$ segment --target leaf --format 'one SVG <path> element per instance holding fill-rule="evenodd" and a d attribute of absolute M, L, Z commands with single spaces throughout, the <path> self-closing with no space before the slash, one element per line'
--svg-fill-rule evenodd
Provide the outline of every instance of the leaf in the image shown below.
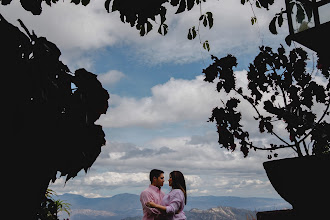
<path fill-rule="evenodd" d="M 311 4 L 303 3 L 303 6 L 305 11 L 307 15 L 308 21 L 310 22 L 313 15 L 313 10 Z"/>
<path fill-rule="evenodd" d="M 164 36 L 167 34 L 168 30 L 168 25 L 164 23 L 165 24 L 162 24 L 159 26 L 158 33 Z"/>
<path fill-rule="evenodd" d="M 258 1 L 256 1 L 256 7 L 261 8 L 260 2 Z"/>
<path fill-rule="evenodd" d="M 203 44 L 203 48 L 208 51 L 210 51 L 210 48 L 208 40 L 206 40 Z"/>
<path fill-rule="evenodd" d="M 190 40 L 194 39 L 192 37 L 191 29 L 190 28 L 188 34 L 187 38 Z"/>
<path fill-rule="evenodd" d="M 82 5 L 87 6 L 90 2 L 90 0 L 82 0 L 81 3 L 82 1 Z"/>
<path fill-rule="evenodd" d="M 171 0 L 170 4 L 173 6 L 177 6 L 179 4 L 179 0 Z"/>
<path fill-rule="evenodd" d="M 80 3 L 80 0 L 71 0 L 71 3 L 73 3 L 77 5 Z"/>
<path fill-rule="evenodd" d="M 207 25 L 207 18 L 205 16 L 203 22 L 204 27 L 208 26 Z"/>
<path fill-rule="evenodd" d="M 203 20 L 205 15 L 201 15 L 199 19 L 199 21 Z"/>
<path fill-rule="evenodd" d="M 142 25 L 140 27 L 140 36 L 144 36 L 146 34 L 145 27 L 146 26 Z"/>
<path fill-rule="evenodd" d="M 278 23 L 279 27 L 281 27 L 283 23 L 283 14 L 280 14 L 278 17 Z"/>
<path fill-rule="evenodd" d="M 275 25 L 277 17 L 275 16 L 272 20 L 269 25 L 269 29 L 272 34 L 276 35 L 277 33 L 276 26 Z"/>
<path fill-rule="evenodd" d="M 186 37 L 190 40 L 192 40 L 196 38 L 197 34 L 195 28 L 195 26 L 193 26 L 193 27 L 189 29 L 188 36 Z"/>
<path fill-rule="evenodd" d="M 241 4 L 244 5 L 246 1 L 247 0 L 241 0 Z"/>
<path fill-rule="evenodd" d="M 291 45 L 291 40 L 292 42 L 291 37 L 289 34 L 285 39 L 286 44 L 289 46 Z"/>
<path fill-rule="evenodd" d="M 253 17 L 251 17 L 251 24 L 254 25 L 256 23 L 257 19 L 255 16 Z"/>
<path fill-rule="evenodd" d="M 196 26 L 193 26 L 192 31 L 192 35 L 193 39 L 195 39 L 197 35 L 197 33 L 195 27 Z"/>
<path fill-rule="evenodd" d="M 210 12 L 205 13 L 207 14 L 207 18 L 209 25 L 210 30 L 213 26 L 213 14 Z"/>
<path fill-rule="evenodd" d="M 108 13 L 110 13 L 110 4 L 112 0 L 106 0 L 105 2 L 105 6 L 104 4 L 106 10 L 107 10 Z"/>
<path fill-rule="evenodd" d="M 297 6 L 297 11 L 296 18 L 298 23 L 302 23 L 302 22 L 305 18 L 305 14 L 303 9 L 301 5 L 302 4 L 296 4 Z"/>
<path fill-rule="evenodd" d="M 163 31 L 164 31 L 163 35 L 165 36 L 168 32 L 168 25 L 164 23 L 163 26 Z"/>
<path fill-rule="evenodd" d="M 179 7 L 175 14 L 182 13 L 184 10 L 185 12 L 186 6 L 186 0 L 181 0 L 180 3 Z"/>
<path fill-rule="evenodd" d="M 12 0 L 2 0 L 1 3 L 2 5 L 6 5 L 10 4 Z"/>
<path fill-rule="evenodd" d="M 187 9 L 188 11 L 192 9 L 194 5 L 195 1 L 196 0 L 187 0 Z"/>
<path fill-rule="evenodd" d="M 149 33 L 152 29 L 152 25 L 148 20 L 147 25 L 147 32 L 145 33 Z"/>

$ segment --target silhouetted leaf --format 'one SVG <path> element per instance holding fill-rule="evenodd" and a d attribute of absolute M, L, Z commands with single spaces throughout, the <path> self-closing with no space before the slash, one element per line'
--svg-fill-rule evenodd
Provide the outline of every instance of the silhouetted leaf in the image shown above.
<path fill-rule="evenodd" d="M 110 4 L 112 0 L 106 0 L 105 3 L 105 9 L 106 9 L 109 14 L 110 12 Z"/>
<path fill-rule="evenodd" d="M 170 2 L 172 6 L 177 6 L 179 4 L 179 0 L 171 0 Z"/>
<path fill-rule="evenodd" d="M 180 4 L 178 10 L 177 9 L 176 14 L 181 13 L 184 11 L 185 11 L 186 7 L 186 0 L 180 0 Z"/>
<path fill-rule="evenodd" d="M 283 14 L 280 14 L 278 17 L 278 23 L 279 27 L 281 27 L 283 23 Z"/>
<path fill-rule="evenodd" d="M 22 6 L 25 10 L 29 11 L 34 15 L 40 15 L 42 11 L 42 7 L 41 6 L 42 0 L 20 0 Z"/>
<path fill-rule="evenodd" d="M 206 13 L 207 17 L 210 30 L 213 26 L 213 14 L 210 12 L 208 12 Z"/>
<path fill-rule="evenodd" d="M 207 17 L 204 17 L 203 22 L 204 27 L 208 26 L 207 25 Z"/>
<path fill-rule="evenodd" d="M 6 5 L 10 4 L 12 0 L 2 0 L 1 3 L 2 5 Z"/>
<path fill-rule="evenodd" d="M 313 15 L 313 11 L 312 6 L 309 2 L 307 3 L 302 3 L 303 7 L 305 11 L 309 22 L 310 22 Z"/>
<path fill-rule="evenodd" d="M 188 36 L 186 37 L 190 40 L 192 40 L 196 38 L 197 34 L 195 27 L 194 25 L 193 27 L 189 29 Z"/>
<path fill-rule="evenodd" d="M 251 17 L 251 24 L 254 25 L 256 23 L 257 19 L 255 16 L 253 17 Z"/>
<path fill-rule="evenodd" d="M 90 0 L 81 0 L 82 4 L 82 5 L 87 6 L 90 2 Z"/>
<path fill-rule="evenodd" d="M 256 0 L 256 6 L 257 8 L 261 8 L 261 4 L 260 4 L 259 0 Z"/>
<path fill-rule="evenodd" d="M 269 29 L 271 33 L 276 35 L 277 34 L 276 25 L 276 21 L 277 17 L 275 16 L 271 21 L 269 25 Z"/>
<path fill-rule="evenodd" d="M 192 9 L 195 3 L 195 0 L 187 0 L 187 9 L 188 11 Z"/>
<path fill-rule="evenodd" d="M 203 44 L 203 48 L 208 51 L 210 51 L 210 48 L 208 40 L 206 40 Z"/>
<path fill-rule="evenodd" d="M 302 23 L 302 22 L 305 18 L 305 14 L 303 9 L 301 5 L 302 4 L 296 4 L 297 8 L 296 18 L 298 23 Z"/>

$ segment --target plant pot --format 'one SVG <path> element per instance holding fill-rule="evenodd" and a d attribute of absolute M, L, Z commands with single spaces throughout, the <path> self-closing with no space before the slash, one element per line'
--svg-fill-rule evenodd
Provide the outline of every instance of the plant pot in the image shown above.
<path fill-rule="evenodd" d="M 306 156 L 304 157 L 290 158 L 265 162 L 263 164 L 270 182 L 281 197 L 291 204 L 296 211 L 307 212 L 307 210 L 314 210 L 312 211 L 321 210 L 327 210 L 329 206 L 330 190 L 330 175 L 329 177 L 330 160 L 330 156 Z"/>

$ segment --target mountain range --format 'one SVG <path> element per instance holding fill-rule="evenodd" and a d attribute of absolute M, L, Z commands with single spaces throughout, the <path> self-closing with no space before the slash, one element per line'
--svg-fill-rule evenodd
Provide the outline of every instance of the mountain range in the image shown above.
<path fill-rule="evenodd" d="M 248 198 L 223 196 L 199 196 L 197 197 L 188 197 L 188 202 L 184 210 L 188 219 L 192 220 L 197 219 L 214 220 L 247 219 L 247 216 L 253 215 L 258 211 L 292 208 L 291 205 L 286 202 L 282 199 L 252 197 Z M 87 198 L 80 195 L 68 194 L 59 195 L 56 199 L 59 199 L 71 204 L 71 213 L 70 220 L 123 220 L 121 219 L 130 220 L 141 219 L 142 214 L 142 210 L 139 198 L 139 195 L 131 194 L 119 194 L 112 197 L 102 198 Z M 66 218 L 68 217 L 61 212 L 60 219 Z"/>

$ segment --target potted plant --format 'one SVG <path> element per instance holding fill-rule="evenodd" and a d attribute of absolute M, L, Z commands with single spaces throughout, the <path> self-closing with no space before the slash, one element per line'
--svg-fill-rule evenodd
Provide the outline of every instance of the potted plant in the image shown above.
<path fill-rule="evenodd" d="M 228 97 L 233 96 L 226 101 L 222 101 L 223 105 L 213 109 L 209 122 L 216 122 L 217 131 L 219 135 L 219 144 L 226 149 L 233 151 L 239 149 L 246 158 L 251 150 L 269 152 L 268 159 L 278 158 L 278 150 L 289 148 L 295 152 L 297 157 L 270 161 L 263 164 L 270 181 L 277 192 L 297 210 L 303 211 L 307 208 L 323 208 L 323 201 L 319 199 L 322 194 L 327 198 L 330 194 L 327 170 L 330 164 L 329 155 L 330 123 L 326 120 L 329 114 L 330 96 L 329 68 L 322 68 L 318 62 L 318 68 L 308 70 L 307 65 L 308 55 L 302 48 L 295 48 L 287 54 L 282 46 L 274 52 L 272 48 L 261 46 L 260 52 L 249 66 L 247 73 L 248 84 L 246 88 L 238 87 L 236 75 L 233 69 L 237 64 L 237 59 L 231 55 L 219 59 L 212 55 L 214 62 L 203 71 L 206 82 L 217 82 L 217 91 L 226 93 Z M 260 133 L 272 135 L 277 141 L 266 146 L 258 146 L 250 137 L 251 126 L 247 131 L 242 125 L 242 113 L 238 107 L 241 102 L 249 103 L 255 111 L 254 118 Z"/>

